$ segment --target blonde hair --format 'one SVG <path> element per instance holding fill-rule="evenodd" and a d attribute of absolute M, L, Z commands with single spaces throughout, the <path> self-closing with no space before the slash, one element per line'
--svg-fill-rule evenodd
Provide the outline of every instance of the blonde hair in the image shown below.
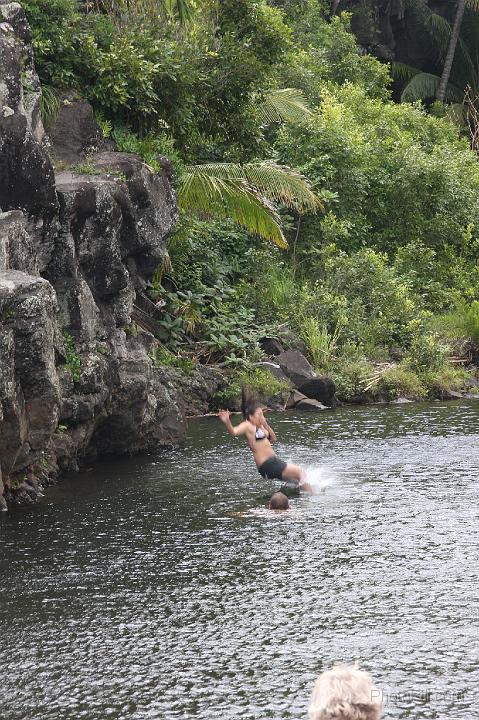
<path fill-rule="evenodd" d="M 380 692 L 376 688 L 370 676 L 367 672 L 359 670 L 356 666 L 337 665 L 322 673 L 315 683 L 309 708 L 309 720 L 379 720 L 382 710 L 382 701 Z"/>

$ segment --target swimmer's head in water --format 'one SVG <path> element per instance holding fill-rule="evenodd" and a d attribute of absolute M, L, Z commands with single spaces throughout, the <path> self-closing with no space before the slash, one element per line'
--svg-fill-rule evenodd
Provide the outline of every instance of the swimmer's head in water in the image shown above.
<path fill-rule="evenodd" d="M 269 502 L 269 509 L 274 510 L 285 510 L 289 509 L 289 502 L 288 498 L 284 493 L 280 492 L 276 492 L 271 498 Z"/>
<path fill-rule="evenodd" d="M 261 415 L 261 406 L 255 395 L 248 389 L 244 386 L 242 386 L 242 412 L 244 419 L 249 421 L 255 424 L 259 424 L 261 420 L 260 413 Z"/>

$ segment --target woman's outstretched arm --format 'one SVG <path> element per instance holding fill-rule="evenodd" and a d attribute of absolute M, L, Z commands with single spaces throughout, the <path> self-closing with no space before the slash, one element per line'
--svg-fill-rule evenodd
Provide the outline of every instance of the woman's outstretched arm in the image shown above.
<path fill-rule="evenodd" d="M 219 410 L 218 416 L 223 423 L 224 423 L 229 434 L 233 436 L 237 436 L 245 434 L 248 426 L 248 422 L 246 421 L 241 422 L 238 426 L 233 426 L 230 419 L 230 411 L 226 410 Z"/>

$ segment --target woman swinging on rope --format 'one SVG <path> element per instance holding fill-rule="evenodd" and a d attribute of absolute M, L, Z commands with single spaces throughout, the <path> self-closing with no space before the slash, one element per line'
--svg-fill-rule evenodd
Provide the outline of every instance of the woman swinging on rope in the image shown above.
<path fill-rule="evenodd" d="M 287 463 L 277 457 L 272 447 L 272 443 L 276 442 L 276 434 L 267 422 L 259 403 L 246 389 L 242 387 L 242 406 L 243 422 L 236 426 L 232 425 L 230 418 L 230 410 L 220 410 L 218 416 L 225 425 L 230 435 L 235 436 L 244 435 L 253 455 L 258 471 L 264 478 L 275 479 L 294 484 L 303 490 L 311 492 L 312 488 L 306 480 L 306 471 L 298 465 Z"/>

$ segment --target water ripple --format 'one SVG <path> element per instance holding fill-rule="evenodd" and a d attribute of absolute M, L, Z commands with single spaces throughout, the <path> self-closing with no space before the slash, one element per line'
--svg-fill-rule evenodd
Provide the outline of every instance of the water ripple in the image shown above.
<path fill-rule="evenodd" d="M 384 690 L 388 718 L 475 720 L 479 689 L 479 514 L 477 496 L 479 457 L 479 402 L 348 409 L 319 415 L 278 415 L 271 418 L 281 440 L 278 451 L 284 458 L 304 462 L 325 493 L 293 500 L 294 512 L 280 517 L 248 511 L 261 506 L 277 485 L 261 480 L 243 443 L 226 435 L 214 417 L 193 422 L 186 448 L 146 458 L 101 464 L 51 489 L 38 507 L 0 518 L 0 605 L 2 713 L 3 720 L 176 720 L 303 719 L 315 676 L 333 661 L 359 660 Z"/>

